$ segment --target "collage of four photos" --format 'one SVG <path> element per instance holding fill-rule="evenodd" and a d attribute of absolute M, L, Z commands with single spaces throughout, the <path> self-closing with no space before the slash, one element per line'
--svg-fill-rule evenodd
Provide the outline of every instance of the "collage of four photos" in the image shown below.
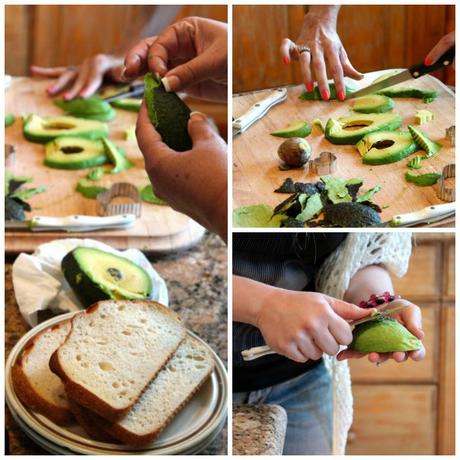
<path fill-rule="evenodd" d="M 4 208 L 5 288 L 4 455 L 328 455 L 456 455 L 455 216 L 455 4 L 416 4 L 408 1 L 403 4 L 182 4 L 24 4 L 4 2 L 4 115 L 5 123 Z"/>

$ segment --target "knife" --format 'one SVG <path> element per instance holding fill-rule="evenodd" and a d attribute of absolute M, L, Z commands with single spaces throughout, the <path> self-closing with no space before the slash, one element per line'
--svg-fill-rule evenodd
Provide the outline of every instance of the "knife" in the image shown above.
<path fill-rule="evenodd" d="M 382 226 L 399 227 L 409 227 L 424 223 L 431 223 L 439 221 L 455 215 L 455 202 L 451 202 L 447 203 L 428 206 L 418 211 L 396 215 L 390 220 L 382 224 Z"/>
<path fill-rule="evenodd" d="M 144 92 L 144 84 L 142 83 L 138 83 L 136 84 L 131 84 L 127 90 L 125 91 L 120 92 L 103 98 L 104 101 L 108 102 L 112 102 L 116 100 L 130 97 L 131 98 L 138 98 L 143 96 Z"/>
<path fill-rule="evenodd" d="M 376 83 L 361 89 L 353 93 L 351 97 L 353 98 L 377 92 L 383 89 L 397 84 L 411 79 L 415 79 L 439 69 L 448 66 L 453 62 L 455 55 L 455 47 L 452 47 L 441 56 L 436 62 L 431 65 L 427 66 L 423 63 L 414 65 L 407 69 L 393 76 L 387 78 Z"/>
<path fill-rule="evenodd" d="M 251 126 L 255 122 L 261 118 L 275 105 L 287 99 L 287 88 L 279 88 L 272 92 L 269 96 L 256 103 L 245 113 L 232 122 L 232 126 L 233 136 L 241 134 Z"/>
<path fill-rule="evenodd" d="M 97 216 L 73 215 L 61 217 L 36 216 L 27 221 L 21 221 L 7 220 L 5 223 L 6 230 L 15 231 L 13 230 L 40 232 L 45 231 L 87 232 L 96 230 L 119 229 L 124 229 L 133 225 L 137 217 L 133 214 L 119 214 L 121 215 L 105 216 L 101 217 Z"/>

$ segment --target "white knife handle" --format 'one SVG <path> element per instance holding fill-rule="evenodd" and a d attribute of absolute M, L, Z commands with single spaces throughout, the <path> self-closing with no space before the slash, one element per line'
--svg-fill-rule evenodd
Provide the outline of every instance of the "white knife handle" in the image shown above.
<path fill-rule="evenodd" d="M 274 91 L 266 98 L 260 101 L 255 104 L 245 113 L 239 117 L 232 123 L 232 128 L 240 130 L 241 133 L 244 131 L 256 121 L 264 116 L 272 106 L 287 99 L 287 88 L 279 88 Z"/>
<path fill-rule="evenodd" d="M 402 226 L 406 225 L 423 220 L 435 219 L 455 211 L 455 202 L 429 206 L 424 208 L 421 210 L 409 213 L 402 214 L 394 216 L 392 220 L 392 225 L 397 226 Z"/>
<path fill-rule="evenodd" d="M 123 215 L 103 216 L 104 217 L 95 216 L 75 215 L 60 217 L 36 216 L 31 219 L 30 226 L 32 231 L 54 230 L 89 231 L 100 228 L 126 227 L 133 224 L 136 220 L 136 216 L 132 214 L 121 214 Z"/>
<path fill-rule="evenodd" d="M 244 361 L 251 361 L 270 354 L 276 354 L 269 346 L 265 345 L 261 346 L 260 346 L 249 348 L 251 349 L 243 350 L 241 353 L 242 356 Z"/>

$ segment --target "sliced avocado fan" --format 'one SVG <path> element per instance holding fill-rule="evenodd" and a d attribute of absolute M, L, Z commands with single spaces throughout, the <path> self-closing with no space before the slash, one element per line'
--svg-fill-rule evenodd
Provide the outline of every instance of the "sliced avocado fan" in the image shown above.
<path fill-rule="evenodd" d="M 418 129 L 411 125 L 408 126 L 409 131 L 414 141 L 420 149 L 424 150 L 426 153 L 425 159 L 429 158 L 433 156 L 442 148 L 441 144 L 431 140 L 424 132 Z"/>
<path fill-rule="evenodd" d="M 361 155 L 364 164 L 376 165 L 392 163 L 402 160 L 416 151 L 418 147 L 412 138 L 411 134 L 407 132 L 391 131 L 381 131 L 366 135 L 355 145 Z"/>
<path fill-rule="evenodd" d="M 178 151 L 184 151 L 192 149 L 192 143 L 188 133 L 188 122 L 191 111 L 187 105 L 174 93 L 166 91 L 160 80 L 156 78 L 153 74 L 147 73 L 144 78 L 145 94 L 145 98 L 150 120 L 162 139 L 171 149 Z"/>
<path fill-rule="evenodd" d="M 301 138 L 306 137 L 310 134 L 312 130 L 310 126 L 305 122 L 301 121 L 297 121 L 292 123 L 285 128 L 271 132 L 270 135 L 285 138 L 290 138 L 297 137 Z"/>
<path fill-rule="evenodd" d="M 367 95 L 365 96 L 359 97 L 351 100 L 351 107 L 354 112 L 365 113 L 382 113 L 387 112 L 391 110 L 396 106 L 392 99 L 386 96 L 380 95 Z"/>

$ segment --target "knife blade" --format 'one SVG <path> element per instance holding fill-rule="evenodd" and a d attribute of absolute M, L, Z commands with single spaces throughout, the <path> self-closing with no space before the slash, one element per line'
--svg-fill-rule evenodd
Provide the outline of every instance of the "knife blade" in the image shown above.
<path fill-rule="evenodd" d="M 377 92 L 383 89 L 411 79 L 416 79 L 420 77 L 452 64 L 455 56 L 455 46 L 446 51 L 434 64 L 428 66 L 422 63 L 414 65 L 403 71 L 393 76 L 387 78 L 357 91 L 352 94 L 353 98 L 358 97 Z"/>
<path fill-rule="evenodd" d="M 287 99 L 287 88 L 277 88 L 267 97 L 256 103 L 245 113 L 232 122 L 232 130 L 234 138 L 237 134 L 242 134 L 246 130 L 254 123 L 261 118 L 275 105 Z"/>
<path fill-rule="evenodd" d="M 138 83 L 136 84 L 132 84 L 130 85 L 128 90 L 108 96 L 103 98 L 104 101 L 108 102 L 112 102 L 116 100 L 130 97 L 133 98 L 138 97 L 142 97 L 144 93 L 144 84 L 142 83 Z"/>
<path fill-rule="evenodd" d="M 396 215 L 390 220 L 384 223 L 383 226 L 396 227 L 408 227 L 424 223 L 436 222 L 455 215 L 455 202 L 441 204 L 428 206 L 418 211 Z"/>
<path fill-rule="evenodd" d="M 17 221 L 7 220 L 5 223 L 5 229 L 10 231 L 14 230 L 38 232 L 47 231 L 87 232 L 91 231 L 113 229 L 124 229 L 133 225 L 137 217 L 133 214 L 119 214 L 121 215 L 105 216 L 101 217 L 97 216 L 73 215 L 62 217 L 36 216 L 29 220 L 25 221 Z"/>

